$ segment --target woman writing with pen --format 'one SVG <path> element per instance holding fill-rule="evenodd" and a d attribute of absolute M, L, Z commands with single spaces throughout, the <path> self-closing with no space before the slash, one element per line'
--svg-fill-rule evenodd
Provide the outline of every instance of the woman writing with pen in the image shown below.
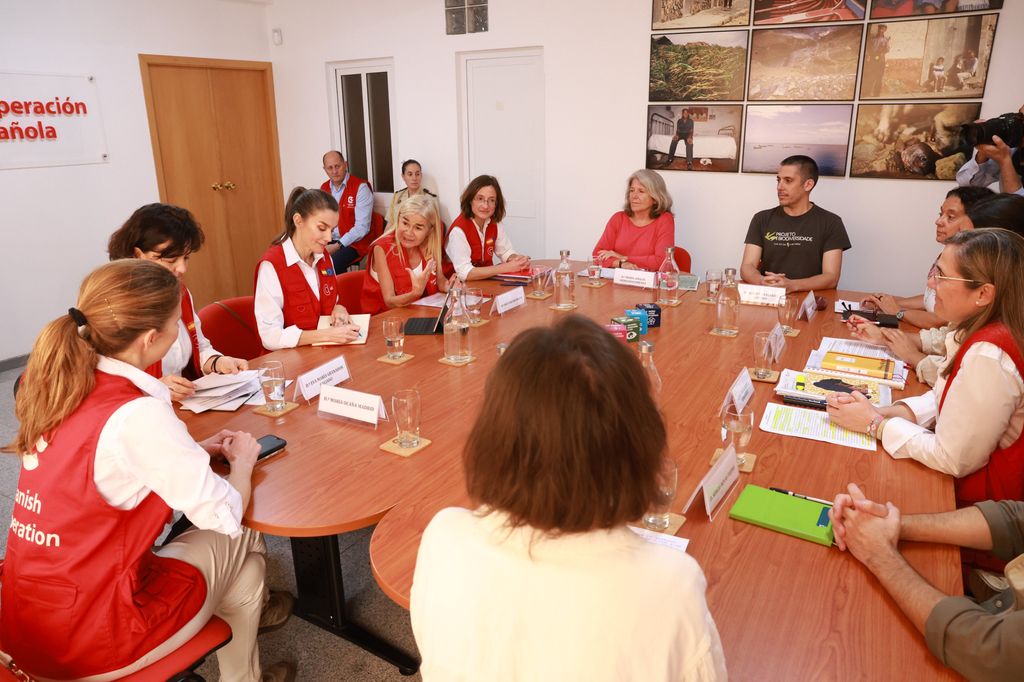
<path fill-rule="evenodd" d="M 346 308 L 339 303 L 337 285 L 332 264 L 324 255 L 324 249 L 331 239 L 331 231 L 338 219 L 338 204 L 331 195 L 320 190 L 297 187 L 290 193 L 286 207 L 284 229 L 257 264 L 254 309 L 259 334 L 265 348 L 274 350 L 318 343 L 346 343 L 359 337 L 358 326 L 351 323 Z M 332 324 L 327 329 L 317 329 L 320 316 L 330 316 Z"/>

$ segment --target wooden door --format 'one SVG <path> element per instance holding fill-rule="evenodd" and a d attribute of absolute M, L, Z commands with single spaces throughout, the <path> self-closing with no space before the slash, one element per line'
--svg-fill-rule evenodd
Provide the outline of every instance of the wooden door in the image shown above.
<path fill-rule="evenodd" d="M 255 262 L 279 231 L 283 206 L 272 76 L 269 63 L 140 55 L 140 60 L 161 201 L 190 209 L 203 228 L 207 240 L 202 250 L 192 257 L 186 279 L 198 307 L 219 299 L 251 294 Z"/>

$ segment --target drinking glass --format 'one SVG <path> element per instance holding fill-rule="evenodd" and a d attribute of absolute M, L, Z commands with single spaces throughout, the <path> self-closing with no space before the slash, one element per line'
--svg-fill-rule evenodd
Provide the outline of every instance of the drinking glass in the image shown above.
<path fill-rule="evenodd" d="M 602 266 L 599 259 L 592 255 L 588 258 L 587 271 L 588 280 L 590 285 L 595 286 L 600 284 Z"/>
<path fill-rule="evenodd" d="M 653 508 L 644 514 L 642 521 L 643 526 L 648 529 L 660 532 L 666 530 L 670 523 L 670 507 L 676 495 L 678 482 L 678 470 L 674 461 L 666 457 L 662 461 L 657 477 L 658 487 L 658 495 Z"/>
<path fill-rule="evenodd" d="M 420 395 L 417 389 L 403 389 L 395 392 L 392 398 L 392 411 L 394 416 L 397 432 L 397 437 L 395 441 L 401 448 L 414 448 L 420 444 Z"/>
<path fill-rule="evenodd" d="M 706 302 L 713 303 L 717 301 L 717 295 L 722 282 L 723 276 L 721 271 L 713 270 L 708 270 L 705 275 L 705 296 L 703 300 Z"/>
<path fill-rule="evenodd" d="M 386 344 L 386 355 L 389 360 L 397 360 L 402 358 L 404 354 L 404 320 L 396 317 L 388 317 L 383 319 L 383 333 Z"/>
<path fill-rule="evenodd" d="M 483 292 L 481 288 L 475 287 L 465 288 L 465 301 L 471 324 L 479 324 L 481 316 L 481 309 L 483 301 Z"/>
<path fill-rule="evenodd" d="M 535 295 L 543 295 L 546 287 L 547 274 L 547 268 L 540 266 L 533 266 L 531 269 L 531 293 Z"/>
<path fill-rule="evenodd" d="M 259 376 L 261 385 L 265 398 L 265 409 L 269 412 L 278 412 L 283 411 L 285 404 L 285 382 L 282 362 L 269 360 L 262 363 Z"/>
<path fill-rule="evenodd" d="M 723 450 L 728 449 L 729 445 L 733 445 L 737 453 L 737 464 L 741 466 L 746 463 L 746 456 L 740 451 L 748 445 L 753 432 L 754 414 L 753 410 L 745 412 L 737 412 L 733 406 L 723 411 L 721 420 L 722 432 Z"/>
<path fill-rule="evenodd" d="M 754 347 L 754 373 L 756 378 L 761 379 L 767 379 L 772 373 L 775 359 L 772 350 L 770 342 L 770 332 L 763 331 L 754 333 L 753 349 Z"/>
<path fill-rule="evenodd" d="M 779 322 L 783 329 L 784 333 L 789 334 L 794 330 L 794 325 L 799 311 L 800 303 L 800 299 L 795 296 L 787 296 L 781 300 L 778 309 L 778 316 Z"/>
<path fill-rule="evenodd" d="M 508 343 L 502 342 L 496 344 L 496 352 L 499 357 L 504 354 L 508 347 Z"/>

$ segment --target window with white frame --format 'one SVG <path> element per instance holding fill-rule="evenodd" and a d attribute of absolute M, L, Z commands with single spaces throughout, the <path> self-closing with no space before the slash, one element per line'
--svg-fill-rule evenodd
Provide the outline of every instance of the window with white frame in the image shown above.
<path fill-rule="evenodd" d="M 390 58 L 355 62 L 339 62 L 328 65 L 332 108 L 332 137 L 347 160 L 350 174 L 369 180 L 375 192 L 393 192 L 395 160 L 393 155 L 391 110 L 393 75 L 393 63 Z"/>
<path fill-rule="evenodd" d="M 445 10 L 446 31 L 447 35 L 457 35 L 461 34 L 487 32 L 489 27 L 487 0 L 444 0 Z"/>

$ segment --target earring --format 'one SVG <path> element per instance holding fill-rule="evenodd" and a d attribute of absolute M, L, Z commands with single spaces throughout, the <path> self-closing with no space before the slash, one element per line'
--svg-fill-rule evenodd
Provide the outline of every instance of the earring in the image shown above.
<path fill-rule="evenodd" d="M 979 307 L 983 305 L 982 301 L 981 300 L 977 300 L 975 305 Z"/>

